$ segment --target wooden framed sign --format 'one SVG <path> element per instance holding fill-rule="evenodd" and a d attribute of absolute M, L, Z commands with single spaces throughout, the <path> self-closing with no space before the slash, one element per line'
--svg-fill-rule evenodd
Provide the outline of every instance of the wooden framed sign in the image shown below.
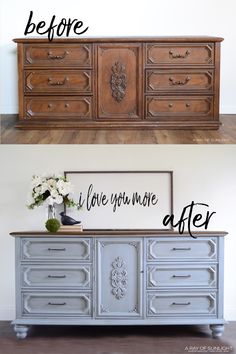
<path fill-rule="evenodd" d="M 74 200 L 82 207 L 79 211 L 74 208 L 67 208 L 66 213 L 76 219 L 81 220 L 84 229 L 137 230 L 171 230 L 163 225 L 163 218 L 168 214 L 173 214 L 173 171 L 65 171 L 64 174 L 74 187 Z"/>

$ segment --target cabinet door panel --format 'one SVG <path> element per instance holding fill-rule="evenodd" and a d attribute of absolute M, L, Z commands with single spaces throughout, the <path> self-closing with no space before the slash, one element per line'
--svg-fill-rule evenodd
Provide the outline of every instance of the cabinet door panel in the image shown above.
<path fill-rule="evenodd" d="M 137 239 L 125 239 L 127 240 L 115 239 L 110 240 L 104 239 L 97 240 L 97 252 L 98 272 L 97 276 L 98 280 L 97 297 L 97 315 L 104 317 L 137 317 L 141 316 L 141 255 L 141 240 Z"/>
<path fill-rule="evenodd" d="M 141 53 L 141 46 L 137 44 L 116 44 L 106 45 L 98 45 L 98 83 L 97 87 L 98 101 L 98 118 L 111 119 L 139 119 L 141 116 L 141 88 L 142 76 Z"/>

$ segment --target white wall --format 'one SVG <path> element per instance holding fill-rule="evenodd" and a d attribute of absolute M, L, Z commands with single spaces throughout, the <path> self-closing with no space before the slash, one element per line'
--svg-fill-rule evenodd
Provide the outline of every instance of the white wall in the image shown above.
<path fill-rule="evenodd" d="M 43 207 L 30 211 L 25 206 L 29 183 L 33 174 L 46 172 L 61 173 L 65 170 L 174 170 L 174 207 L 175 213 L 179 214 L 184 206 L 193 200 L 197 202 L 205 202 L 210 205 L 210 209 L 216 211 L 216 216 L 212 219 L 209 230 L 224 230 L 230 232 L 226 238 L 225 261 L 225 316 L 227 320 L 236 320 L 236 285 L 233 275 L 236 268 L 236 241 L 235 232 L 236 228 L 235 207 L 236 185 L 236 166 L 235 162 L 236 150 L 236 145 L 208 146 L 168 145 L 164 146 L 136 145 L 112 145 L 108 146 L 102 145 L 95 146 L 43 145 L 25 146 L 21 145 L 1 146 L 0 155 L 1 176 L 0 191 L 0 275 L 1 282 L 0 295 L 0 320 L 14 319 L 14 239 L 8 235 L 10 231 L 44 229 L 45 211 Z"/>
<path fill-rule="evenodd" d="M 63 1 L 53 0 L 48 1 L 44 0 L 39 1 L 25 0 L 5 0 L 0 3 L 0 31 L 1 35 L 0 42 L 1 49 L 0 64 L 0 113 L 17 113 L 18 109 L 17 96 L 16 45 L 12 42 L 12 38 L 22 37 L 28 18 L 30 10 L 34 10 L 34 19 L 38 22 L 42 19 L 48 22 L 54 13 L 58 20 L 64 17 L 79 18 L 89 27 L 89 31 L 84 35 L 91 36 L 104 36 L 155 35 L 210 35 L 221 36 L 225 38 L 222 48 L 222 60 L 221 113 L 236 113 L 236 96 L 235 92 L 236 72 L 235 68 L 236 56 L 236 35 L 235 22 L 236 4 L 235 0 L 164 0 L 121 0 L 114 2 L 107 0 L 76 0 Z"/>

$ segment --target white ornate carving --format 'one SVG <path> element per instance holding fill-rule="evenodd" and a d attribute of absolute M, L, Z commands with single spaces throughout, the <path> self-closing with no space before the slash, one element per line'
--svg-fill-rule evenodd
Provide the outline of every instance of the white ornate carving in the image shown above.
<path fill-rule="evenodd" d="M 113 268 L 111 272 L 111 279 L 112 293 L 118 300 L 124 297 L 126 293 L 127 289 L 128 280 L 127 275 L 128 275 L 125 263 L 121 257 L 117 257 L 112 263 Z"/>

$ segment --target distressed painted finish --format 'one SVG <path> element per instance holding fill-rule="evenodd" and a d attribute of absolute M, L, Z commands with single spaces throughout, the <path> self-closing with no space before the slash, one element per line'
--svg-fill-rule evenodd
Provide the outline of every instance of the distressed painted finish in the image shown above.
<path fill-rule="evenodd" d="M 218 338 L 223 332 L 225 322 L 223 316 L 223 292 L 224 232 L 212 232 L 196 233 L 197 239 L 171 232 L 141 232 L 129 231 L 125 235 L 124 231 L 86 231 L 81 234 L 52 234 L 35 232 L 13 233 L 16 238 L 16 319 L 13 323 L 17 338 L 25 339 L 30 325 L 156 325 L 160 324 L 173 325 L 209 324 L 214 338 Z"/>

